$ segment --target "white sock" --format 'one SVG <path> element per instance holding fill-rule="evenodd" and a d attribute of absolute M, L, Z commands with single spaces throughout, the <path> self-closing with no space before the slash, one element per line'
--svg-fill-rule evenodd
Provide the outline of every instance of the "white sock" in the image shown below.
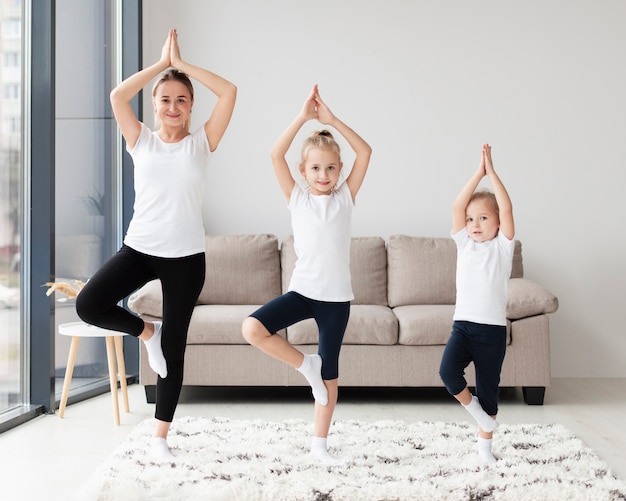
<path fill-rule="evenodd" d="M 492 465 L 497 462 L 496 458 L 492 455 L 492 439 L 484 438 L 480 436 L 478 438 L 477 449 L 478 455 L 482 462 L 488 465 Z"/>
<path fill-rule="evenodd" d="M 163 379 L 167 377 L 167 364 L 161 347 L 162 329 L 162 322 L 154 322 L 155 328 L 153 336 L 148 340 L 144 342 L 148 355 L 148 361 L 151 368 Z"/>
<path fill-rule="evenodd" d="M 315 435 L 312 439 L 310 454 L 322 463 L 326 465 L 335 465 L 340 463 L 340 460 L 328 453 L 327 446 L 327 439 L 324 437 L 315 437 Z"/>
<path fill-rule="evenodd" d="M 477 397 L 473 395 L 471 403 L 467 405 L 464 405 L 465 409 L 469 412 L 476 421 L 482 430 L 489 433 L 495 430 L 499 426 L 498 422 L 486 413 L 483 409 Z"/>
<path fill-rule="evenodd" d="M 312 392 L 316 402 L 324 406 L 328 404 L 328 392 L 321 376 L 322 359 L 318 354 L 310 355 L 305 354 L 302 365 L 297 370 L 304 375 L 312 388 Z"/>
<path fill-rule="evenodd" d="M 171 460 L 175 458 L 171 453 L 165 438 L 157 437 L 151 437 L 150 450 L 151 454 L 155 459 L 165 461 Z"/>

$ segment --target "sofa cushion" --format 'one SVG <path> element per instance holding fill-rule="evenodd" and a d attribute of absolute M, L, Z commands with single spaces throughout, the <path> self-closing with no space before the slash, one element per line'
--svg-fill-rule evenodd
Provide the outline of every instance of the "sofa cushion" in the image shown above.
<path fill-rule="evenodd" d="M 130 310 L 141 316 L 146 315 L 154 317 L 161 318 L 163 313 L 162 310 L 162 292 L 160 280 L 152 280 L 139 289 L 130 296 L 128 300 L 128 306 Z"/>
<path fill-rule="evenodd" d="M 187 345 L 202 344 L 231 344 L 246 345 L 248 344 L 243 337 L 242 332 L 242 323 L 251 313 L 257 309 L 261 305 L 197 305 L 193 312 L 188 332 Z M 285 332 L 284 330 L 279 332 L 284 338 Z"/>
<path fill-rule="evenodd" d="M 541 314 L 554 313 L 558 308 L 558 298 L 538 284 L 532 281 L 521 278 L 514 278 L 509 281 L 508 289 L 507 312 L 507 318 L 514 320 Z"/>
<path fill-rule="evenodd" d="M 355 297 L 351 305 L 378 305 L 387 306 L 387 254 L 385 240 L 380 237 L 353 237 L 351 243 L 350 262 L 351 276 L 353 290 Z"/>
<path fill-rule="evenodd" d="M 451 305 L 455 303 L 456 295 L 456 246 L 453 238 L 433 237 L 423 237 L 400 235 L 393 235 L 389 237 L 387 252 L 388 256 L 388 290 L 389 306 L 393 307 L 407 305 Z M 521 243 L 516 240 L 511 278 L 522 277 L 523 273 Z"/>
<path fill-rule="evenodd" d="M 353 291 L 355 296 L 352 304 L 387 306 L 387 253 L 384 239 L 380 237 L 353 237 L 351 241 L 350 260 L 350 267 Z M 281 246 L 282 290 L 287 291 L 296 260 L 296 256 L 294 248 L 293 236 L 289 235 L 283 242 Z"/>
<path fill-rule="evenodd" d="M 396 318 L 388 307 L 379 305 L 352 305 L 348 324 L 342 344 L 387 345 L 395 345 L 398 340 L 398 323 Z M 287 328 L 287 339 L 294 345 L 317 344 L 319 339 L 317 325 L 312 318 L 293 325 Z"/>
<path fill-rule="evenodd" d="M 280 260 L 277 237 L 269 234 L 257 234 L 255 235 L 209 235 L 205 236 L 206 248 L 206 272 L 204 284 L 197 304 L 248 305 L 263 304 L 281 294 L 280 279 Z"/>
<path fill-rule="evenodd" d="M 456 244 L 451 238 L 439 238 L 417 237 L 401 235 L 391 235 L 388 242 L 388 289 L 389 305 L 393 307 L 407 305 L 454 305 L 456 293 L 455 282 L 456 258 Z"/>
<path fill-rule="evenodd" d="M 398 344 L 403 345 L 445 345 L 449 338 L 452 330 L 454 309 L 454 305 L 408 305 L 394 308 L 393 311 L 398 319 L 399 327 Z M 509 321 L 507 321 L 507 344 L 511 343 L 511 326 Z"/>

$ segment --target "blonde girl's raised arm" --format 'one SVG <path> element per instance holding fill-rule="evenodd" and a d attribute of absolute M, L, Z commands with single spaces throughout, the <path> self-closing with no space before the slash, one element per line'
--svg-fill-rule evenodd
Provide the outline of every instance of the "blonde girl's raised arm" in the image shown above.
<path fill-rule="evenodd" d="M 161 72 L 167 69 L 170 65 L 170 51 L 173 35 L 173 30 L 170 31 L 162 49 L 160 60 L 152 65 L 143 69 L 132 75 L 123 81 L 110 92 L 110 101 L 115 118 L 119 128 L 129 148 L 133 149 L 140 134 L 141 126 L 131 106 L 131 100 L 154 78 Z"/>
<path fill-rule="evenodd" d="M 281 134 L 272 147 L 270 154 L 272 163 L 279 186 L 288 203 L 295 184 L 295 182 L 288 164 L 286 160 L 286 155 L 292 144 L 295 137 L 301 128 L 306 122 L 315 117 L 315 95 L 317 86 L 315 86 L 307 98 L 300 112 L 297 116 Z"/>
<path fill-rule="evenodd" d="M 346 180 L 347 185 L 350 190 L 353 201 L 354 201 L 365 177 L 368 168 L 372 150 L 368 143 L 363 140 L 357 133 L 334 115 L 320 97 L 316 87 L 315 97 L 317 108 L 317 118 L 322 124 L 329 125 L 336 129 L 346 140 L 355 153 L 356 157 L 349 175 Z"/>

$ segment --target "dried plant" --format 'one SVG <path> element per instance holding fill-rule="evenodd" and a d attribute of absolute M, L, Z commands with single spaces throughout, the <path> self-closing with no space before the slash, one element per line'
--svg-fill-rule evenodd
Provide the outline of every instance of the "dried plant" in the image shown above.
<path fill-rule="evenodd" d="M 67 301 L 68 298 L 75 299 L 86 283 L 75 279 L 72 286 L 66 282 L 47 282 L 41 287 L 49 287 L 45 294 L 48 296 L 52 295 L 55 292 L 59 292 L 63 294 L 68 297 L 58 299 L 59 302 Z"/>

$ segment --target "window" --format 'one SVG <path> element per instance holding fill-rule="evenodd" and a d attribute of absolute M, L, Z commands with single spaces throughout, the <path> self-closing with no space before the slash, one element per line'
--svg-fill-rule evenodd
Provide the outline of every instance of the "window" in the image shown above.
<path fill-rule="evenodd" d="M 14 68 L 20 68 L 21 50 L 21 7 L 20 2 L 4 0 L 0 2 L 0 84 L 2 91 L 0 98 L 0 192 L 0 333 L 0 414 L 20 405 L 23 401 L 22 380 L 22 341 L 20 319 L 21 298 L 20 249 L 21 214 L 22 200 L 21 194 L 22 176 L 21 152 L 22 138 L 20 127 L 22 110 L 21 101 L 21 73 Z"/>

